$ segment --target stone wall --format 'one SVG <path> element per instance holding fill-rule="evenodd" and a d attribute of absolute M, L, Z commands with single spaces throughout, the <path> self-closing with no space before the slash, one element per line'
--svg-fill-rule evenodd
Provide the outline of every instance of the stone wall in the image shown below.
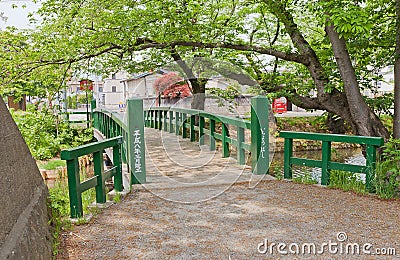
<path fill-rule="evenodd" d="M 0 100 L 0 157 L 2 164 L 0 168 L 0 188 L 1 192 L 0 201 L 0 259 L 51 259 L 51 254 L 52 242 L 50 230 L 48 225 L 49 215 L 47 205 L 48 190 L 32 157 L 26 144 L 1 97 Z"/>

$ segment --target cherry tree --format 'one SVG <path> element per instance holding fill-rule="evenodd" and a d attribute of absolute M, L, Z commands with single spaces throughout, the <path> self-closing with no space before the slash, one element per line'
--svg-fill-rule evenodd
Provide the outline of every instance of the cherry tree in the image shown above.
<path fill-rule="evenodd" d="M 176 73 L 174 72 L 170 72 L 168 73 L 163 75 L 155 81 L 153 86 L 157 93 L 160 93 L 163 97 L 168 98 L 181 98 L 191 96 L 191 89 L 186 81 Z"/>

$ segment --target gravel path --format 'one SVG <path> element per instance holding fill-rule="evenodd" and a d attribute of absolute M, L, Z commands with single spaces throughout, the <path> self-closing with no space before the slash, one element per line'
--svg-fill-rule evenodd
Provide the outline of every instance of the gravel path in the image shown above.
<path fill-rule="evenodd" d="M 248 167 L 240 166 L 228 158 L 221 158 L 220 152 L 212 152 L 169 134 L 146 128 L 146 158 L 148 182 L 145 186 L 134 186 L 133 191 L 123 201 L 103 210 L 86 225 L 79 226 L 62 234 L 62 252 L 58 259 L 320 259 L 379 259 L 378 255 L 370 255 L 362 251 L 365 244 L 365 250 L 373 253 L 380 249 L 394 248 L 398 256 L 379 257 L 383 259 L 400 259 L 400 200 L 392 201 L 383 201 L 373 196 L 362 196 L 352 193 L 318 186 L 266 179 L 262 180 L 252 174 Z M 360 254 L 353 254 L 353 250 L 346 250 L 348 243 L 356 248 L 360 247 Z M 279 253 L 277 246 L 280 242 L 282 247 Z"/>
<path fill-rule="evenodd" d="M 362 196 L 347 192 L 309 185 L 280 181 L 263 181 L 254 188 L 250 188 L 245 184 L 234 185 L 219 196 L 205 202 L 184 204 L 165 200 L 146 190 L 141 190 L 130 194 L 120 203 L 113 205 L 94 218 L 89 224 L 75 227 L 73 231 L 63 233 L 63 251 L 58 259 L 279 259 L 283 258 L 318 259 L 379 259 L 379 257 L 367 255 L 362 252 L 362 246 L 367 243 L 372 244 L 371 253 L 377 248 L 395 248 L 397 256 L 380 257 L 383 259 L 400 259 L 400 201 L 382 201 L 372 196 Z M 317 252 L 324 243 L 330 242 L 340 244 L 357 243 L 361 246 L 361 255 L 346 255 L 344 249 L 342 254 L 330 254 L 328 247 L 324 247 L 325 254 L 320 255 L 311 253 L 301 254 L 303 243 L 315 243 Z M 270 243 L 284 243 L 295 252 L 296 248 L 292 243 L 297 243 L 300 248 L 300 255 L 290 254 L 286 256 L 278 253 L 275 245 L 273 254 L 269 251 L 264 254 L 258 253 L 266 250 L 263 244 L 266 240 Z M 339 243 L 336 236 L 340 232 L 345 232 L 348 238 L 345 242 Z M 190 192 L 200 192 L 207 187 L 191 187 Z M 169 192 L 186 192 L 181 189 L 170 189 Z"/>

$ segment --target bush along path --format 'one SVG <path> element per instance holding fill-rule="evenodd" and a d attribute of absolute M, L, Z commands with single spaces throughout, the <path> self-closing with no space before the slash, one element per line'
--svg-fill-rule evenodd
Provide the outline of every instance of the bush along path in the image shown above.
<path fill-rule="evenodd" d="M 10 111 L 33 156 L 37 160 L 48 160 L 57 156 L 61 149 L 78 146 L 93 141 L 93 129 L 89 128 L 88 129 L 76 127 L 71 127 L 71 125 L 60 116 L 45 108 L 41 110 L 37 110 L 35 106 L 29 106 L 27 111 Z"/>

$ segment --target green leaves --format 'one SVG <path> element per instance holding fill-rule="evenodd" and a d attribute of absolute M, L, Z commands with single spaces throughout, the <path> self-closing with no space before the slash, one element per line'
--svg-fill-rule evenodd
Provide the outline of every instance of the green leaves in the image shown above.
<path fill-rule="evenodd" d="M 60 152 L 61 148 L 75 147 L 90 142 L 92 139 L 92 129 L 84 130 L 80 130 L 69 127 L 71 126 L 66 122 L 59 122 L 58 116 L 54 115 L 48 110 L 38 111 L 31 107 L 27 112 L 19 111 L 11 111 L 14 119 L 32 154 L 36 160 L 44 160 L 53 158 Z"/>
<path fill-rule="evenodd" d="M 335 27 L 336 31 L 343 37 L 349 37 L 353 36 L 358 35 L 368 36 L 373 26 L 374 25 L 370 22 L 369 15 L 364 8 L 353 2 L 334 8 L 330 8 L 328 11 L 330 15 L 328 15 L 327 19 L 332 22 Z"/>

